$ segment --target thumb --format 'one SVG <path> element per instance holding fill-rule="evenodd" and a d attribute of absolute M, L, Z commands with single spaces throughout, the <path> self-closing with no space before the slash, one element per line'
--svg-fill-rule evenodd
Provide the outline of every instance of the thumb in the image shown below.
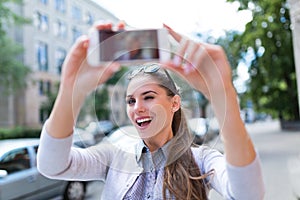
<path fill-rule="evenodd" d="M 182 38 L 182 36 L 178 33 L 174 31 L 171 27 L 165 24 L 163 24 L 163 27 L 167 29 L 171 36 L 178 42 L 180 42 Z"/>

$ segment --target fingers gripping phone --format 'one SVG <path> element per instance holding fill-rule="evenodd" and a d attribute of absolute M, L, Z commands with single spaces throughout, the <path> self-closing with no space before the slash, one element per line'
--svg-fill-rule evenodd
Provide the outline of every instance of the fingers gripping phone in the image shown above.
<path fill-rule="evenodd" d="M 149 29 L 120 31 L 104 30 L 100 30 L 92 29 L 89 33 L 90 42 L 89 45 L 87 59 L 88 63 L 92 66 L 98 66 L 106 62 L 117 61 L 123 63 L 150 62 L 148 61 L 166 61 L 170 59 L 170 43 L 168 37 L 168 33 L 166 29 Z"/>

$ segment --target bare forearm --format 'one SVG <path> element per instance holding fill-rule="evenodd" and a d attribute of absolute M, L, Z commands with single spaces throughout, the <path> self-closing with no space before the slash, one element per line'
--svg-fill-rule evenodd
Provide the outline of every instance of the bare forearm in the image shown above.
<path fill-rule="evenodd" d="M 218 97 L 219 98 L 215 97 L 215 101 L 211 101 L 217 118 L 220 124 L 220 132 L 224 146 L 225 153 L 227 161 L 231 164 L 237 166 L 243 166 L 249 164 L 254 160 L 256 155 L 253 144 L 249 135 L 248 134 L 240 115 L 239 106 L 236 93 L 234 88 L 230 88 L 225 92 Z M 223 95 L 224 99 L 219 97 Z"/>
<path fill-rule="evenodd" d="M 52 137 L 59 138 L 64 138 L 72 134 L 74 125 L 75 125 L 81 106 L 84 100 L 84 95 L 82 95 L 82 97 L 77 96 L 80 94 L 75 95 L 73 90 L 71 89 L 60 89 L 59 93 L 55 102 L 54 106 L 47 123 L 47 128 L 46 126 L 47 131 Z"/>

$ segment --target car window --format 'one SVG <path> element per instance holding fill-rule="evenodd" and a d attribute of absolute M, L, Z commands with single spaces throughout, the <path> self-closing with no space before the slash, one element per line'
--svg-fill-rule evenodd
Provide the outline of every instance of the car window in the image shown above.
<path fill-rule="evenodd" d="M 35 152 L 35 155 L 37 155 L 38 149 L 38 145 L 37 145 L 33 147 Z M 37 166 L 37 161 L 36 156 L 32 163 L 35 165 L 33 166 Z"/>
<path fill-rule="evenodd" d="M 38 150 L 38 146 L 34 146 L 35 153 L 37 154 Z"/>
<path fill-rule="evenodd" d="M 28 150 L 25 148 L 21 148 L 9 152 L 0 162 L 0 169 L 5 170 L 6 170 L 8 174 L 10 174 L 30 168 L 30 160 Z"/>

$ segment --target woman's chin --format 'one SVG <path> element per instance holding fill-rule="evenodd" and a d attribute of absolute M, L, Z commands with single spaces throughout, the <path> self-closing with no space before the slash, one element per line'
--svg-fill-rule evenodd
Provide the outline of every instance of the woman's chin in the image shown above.
<path fill-rule="evenodd" d="M 157 128 L 159 127 L 152 125 L 154 124 L 149 123 L 149 124 L 142 126 L 136 126 L 137 129 L 142 140 L 143 139 L 148 139 L 153 137 L 157 135 L 158 134 L 160 129 Z"/>

